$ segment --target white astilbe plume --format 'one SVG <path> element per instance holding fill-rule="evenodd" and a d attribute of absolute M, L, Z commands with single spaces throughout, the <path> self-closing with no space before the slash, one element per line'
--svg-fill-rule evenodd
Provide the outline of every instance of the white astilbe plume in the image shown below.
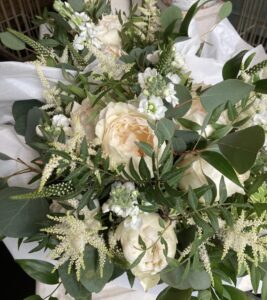
<path fill-rule="evenodd" d="M 267 236 L 262 234 L 262 229 L 266 228 L 267 224 L 266 219 L 266 213 L 263 213 L 260 217 L 253 220 L 248 220 L 245 215 L 243 210 L 240 217 L 232 227 L 228 227 L 222 228 L 219 234 L 219 238 L 223 239 L 224 245 L 224 249 L 222 259 L 226 256 L 229 251 L 232 250 L 237 253 L 238 265 L 238 271 L 239 273 L 244 266 L 249 273 L 249 270 L 248 262 L 253 262 L 256 266 L 267 258 Z M 247 254 L 246 251 L 249 247 L 252 251 L 252 257 Z"/>
<path fill-rule="evenodd" d="M 144 1 L 143 5 L 138 7 L 138 9 L 141 15 L 140 21 L 135 22 L 136 29 L 140 30 L 140 35 L 141 39 L 147 41 L 147 42 L 152 41 L 154 41 L 155 37 L 155 34 L 158 30 L 160 25 L 160 21 L 159 14 L 160 16 L 160 11 L 157 6 L 157 1 L 155 0 L 144 0 Z"/>
<path fill-rule="evenodd" d="M 211 265 L 207 249 L 205 243 L 202 243 L 200 247 L 199 248 L 199 254 L 200 260 L 201 260 L 206 271 L 209 275 L 211 279 L 212 283 L 213 284 L 214 284 L 214 280 L 211 269 Z"/>
<path fill-rule="evenodd" d="M 95 56 L 99 64 L 100 73 L 107 73 L 109 77 L 111 77 L 115 79 L 119 79 L 126 73 L 130 71 L 133 65 L 134 64 L 126 64 L 122 62 L 119 62 L 116 56 L 112 55 L 111 53 L 107 53 L 100 50 L 94 46 L 90 43 L 87 43 L 87 47 L 90 52 L 91 53 Z"/>
<path fill-rule="evenodd" d="M 41 229 L 45 232 L 56 236 L 60 243 L 52 250 L 50 255 L 52 259 L 59 259 L 56 268 L 62 265 L 67 261 L 69 261 L 69 273 L 73 265 L 75 267 L 77 279 L 80 279 L 81 270 L 85 268 L 84 259 L 85 246 L 90 245 L 98 250 L 100 276 L 103 277 L 103 270 L 107 255 L 108 255 L 108 250 L 105 244 L 103 237 L 99 235 L 99 232 L 102 228 L 100 222 L 94 219 L 97 211 L 88 211 L 84 216 L 84 221 L 75 216 L 70 214 L 70 213 L 62 217 L 48 216 L 48 218 L 58 223 L 52 227 Z"/>

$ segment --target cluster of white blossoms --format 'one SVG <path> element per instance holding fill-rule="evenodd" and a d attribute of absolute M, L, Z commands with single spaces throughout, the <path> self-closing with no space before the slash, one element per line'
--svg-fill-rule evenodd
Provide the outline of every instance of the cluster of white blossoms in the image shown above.
<path fill-rule="evenodd" d="M 172 82 L 168 82 L 160 75 L 156 69 L 152 68 L 146 68 L 145 73 L 138 73 L 138 81 L 142 90 L 142 92 L 139 97 L 140 102 L 139 105 L 139 111 L 147 114 L 150 118 L 154 120 L 158 120 L 164 117 L 167 110 L 168 109 L 164 106 L 163 99 L 169 103 L 174 107 L 180 102 L 176 94 L 175 87 Z"/>
<path fill-rule="evenodd" d="M 138 205 L 137 196 L 138 196 L 138 192 L 135 188 L 134 184 L 130 182 L 127 182 L 123 184 L 121 182 L 117 182 L 112 185 L 110 194 L 110 198 L 103 204 L 102 209 L 103 213 L 114 212 L 118 216 L 125 218 L 127 218 L 127 223 L 125 220 L 124 225 L 128 227 L 137 228 L 140 224 L 141 220 L 139 216 L 140 212 Z"/>
<path fill-rule="evenodd" d="M 68 2 L 63 2 L 59 0 L 56 0 L 54 4 L 54 8 L 67 20 L 72 29 L 77 32 L 76 36 L 74 37 L 73 46 L 77 51 L 81 51 L 90 44 L 98 49 L 106 50 L 107 48 L 111 52 L 116 56 L 119 56 L 120 52 L 121 44 L 121 39 L 119 33 L 121 29 L 121 25 L 119 19 L 117 15 L 111 15 L 103 16 L 101 20 L 96 25 L 92 20 L 84 11 L 80 13 L 73 10 L 73 9 Z"/>

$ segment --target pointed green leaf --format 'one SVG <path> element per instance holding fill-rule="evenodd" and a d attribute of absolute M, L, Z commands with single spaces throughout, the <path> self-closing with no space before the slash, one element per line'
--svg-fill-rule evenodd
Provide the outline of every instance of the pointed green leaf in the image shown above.
<path fill-rule="evenodd" d="M 219 139 L 218 143 L 220 150 L 227 159 L 238 173 L 242 174 L 249 170 L 253 165 L 256 159 L 258 153 L 264 144 L 265 138 L 265 133 L 263 129 L 259 126 L 254 126 L 229 134 L 220 140 Z"/>
<path fill-rule="evenodd" d="M 58 271 L 53 271 L 55 266 L 50 263 L 44 261 L 28 259 L 18 259 L 16 261 L 25 272 L 31 277 L 36 280 L 46 284 L 57 284 L 59 281 Z"/>
<path fill-rule="evenodd" d="M 231 180 L 238 185 L 241 186 L 239 180 L 235 171 L 231 165 L 220 153 L 211 151 L 205 151 L 200 153 L 201 157 L 205 160 L 220 172 L 229 179 Z M 207 176 L 209 175 L 207 174 L 206 174 Z"/>
<path fill-rule="evenodd" d="M 223 68 L 223 76 L 224 80 L 237 78 L 238 75 L 241 68 L 243 58 L 248 51 L 246 50 L 244 50 L 237 54 L 237 55 L 226 62 Z M 225 4 L 227 4 L 226 2 Z"/>
<path fill-rule="evenodd" d="M 17 51 L 23 50 L 26 48 L 25 43 L 10 33 L 8 32 L 3 32 L 1 33 L 0 34 L 0 39 L 3 45 L 10 49 L 15 50 L 19 50 Z"/>
<path fill-rule="evenodd" d="M 264 79 L 260 80 L 254 83 L 255 87 L 255 92 L 263 94 L 267 94 L 267 79 Z"/>

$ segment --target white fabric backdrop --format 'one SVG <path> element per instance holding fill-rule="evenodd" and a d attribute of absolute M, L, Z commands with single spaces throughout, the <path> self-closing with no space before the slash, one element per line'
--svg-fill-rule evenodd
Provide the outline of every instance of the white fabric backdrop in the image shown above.
<path fill-rule="evenodd" d="M 209 84 L 214 84 L 223 80 L 221 75 L 223 65 L 230 57 L 244 49 L 249 49 L 257 54 L 254 59 L 253 64 L 257 63 L 267 57 L 262 47 L 260 46 L 254 49 L 241 39 L 228 20 L 222 21 L 212 32 L 205 34 L 216 22 L 216 7 L 211 7 L 200 12 L 197 17 L 192 23 L 190 27 L 190 40 L 177 44 L 176 49 L 184 55 L 187 66 L 192 72 L 192 76 L 195 82 Z M 12 125 L 14 121 L 11 114 L 11 109 L 13 101 L 28 99 L 36 99 L 43 100 L 43 89 L 34 66 L 30 64 L 17 63 L 11 62 L 1 62 L 0 68 L 0 152 L 5 153 L 14 158 L 21 157 L 26 161 L 30 161 L 36 157 L 36 153 L 24 143 L 23 139 L 17 136 Z M 137 280 L 132 290 L 129 286 L 126 276 L 122 276 L 111 283 L 99 295 L 94 295 L 93 300 L 99 300 L 110 299 L 115 300 L 134 299 L 155 300 L 156 296 L 164 287 L 163 285 L 149 291 L 149 293 L 144 293 L 140 285 Z M 17 247 L 17 239 L 7 238 L 3 241 L 14 258 L 32 258 L 44 260 L 48 260 L 47 253 L 39 252 L 31 254 L 27 253 L 35 246 L 32 244 L 23 244 L 18 252 Z M 64 81 L 60 69 L 44 67 L 43 71 L 46 77 L 52 86 L 58 81 Z M 18 170 L 22 167 L 13 161 L 7 162 L 0 161 L 0 177 L 5 176 Z M 30 177 L 23 175 L 10 180 L 8 185 L 25 186 Z M 46 287 L 43 285 L 38 285 L 38 290 L 43 296 L 47 296 L 53 287 Z M 240 280 L 240 288 L 247 290 L 251 288 L 250 283 L 246 280 Z M 202 52 L 202 57 L 195 56 L 202 40 L 206 42 Z M 59 291 L 58 296 L 60 300 L 66 300 L 71 299 L 64 295 L 64 291 Z M 120 5 L 122 4 L 127 6 L 127 2 L 117 1 Z"/>

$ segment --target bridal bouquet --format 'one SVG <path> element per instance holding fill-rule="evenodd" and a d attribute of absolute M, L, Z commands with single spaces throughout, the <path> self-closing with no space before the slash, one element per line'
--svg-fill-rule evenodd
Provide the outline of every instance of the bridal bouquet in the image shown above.
<path fill-rule="evenodd" d="M 15 129 L 36 152 L 36 159 L 31 162 L 1 152 L 0 160 L 15 160 L 26 168 L 0 180 L 0 236 L 18 238 L 18 244 L 33 242 L 39 243 L 32 251 L 47 250 L 54 264 L 37 260 L 16 260 L 32 278 L 47 284 L 63 284 L 67 293 L 76 299 L 91 299 L 91 294 L 100 292 L 107 283 L 126 273 L 131 286 L 137 277 L 146 291 L 163 282 L 167 287 L 158 295 L 157 300 L 215 299 L 253 299 L 250 295 L 235 288 L 238 278 L 249 274 L 256 294 L 262 280 L 262 299 L 267 299 L 267 187 L 265 134 L 267 129 L 267 61 L 251 66 L 253 56 L 243 51 L 226 63 L 223 69 L 223 81 L 213 86 L 195 83 L 185 61 L 178 49 L 179 44 L 187 39 L 190 21 L 201 6 L 196 2 L 184 17 L 178 7 L 172 6 L 160 12 L 154 0 L 144 0 L 141 6 L 132 6 L 129 15 L 121 13 L 111 14 L 110 4 L 103 0 L 79 0 L 64 2 L 56 0 L 54 6 L 55 12 L 46 12 L 36 21 L 45 26 L 47 32 L 39 42 L 11 29 L 0 34 L 1 43 L 18 51 L 30 46 L 35 52 L 37 59 L 33 63 L 43 86 L 45 103 L 32 99 L 15 102 L 13 106 Z M 42 66 L 61 68 L 65 79 L 52 87 L 43 72 Z M 28 188 L 8 186 L 10 177 L 29 172 L 33 175 Z M 221 18 L 228 15 L 230 6 L 227 1 L 219 12 Z M 35 295 L 26 299 L 42 299 Z"/>

